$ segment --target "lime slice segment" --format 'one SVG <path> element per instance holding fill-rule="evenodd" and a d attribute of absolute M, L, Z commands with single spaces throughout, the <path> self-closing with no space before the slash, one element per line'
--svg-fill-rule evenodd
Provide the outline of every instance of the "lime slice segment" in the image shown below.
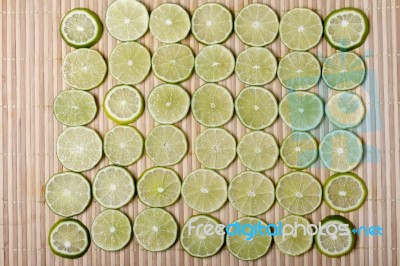
<path fill-rule="evenodd" d="M 91 201 L 91 186 L 88 180 L 82 175 L 78 173 L 68 172 L 58 173 L 54 175 L 47 181 L 45 189 L 45 199 L 48 206 L 55 214 L 66 217 L 74 216 L 83 212 L 87 208 Z"/>
<path fill-rule="evenodd" d="M 92 49 L 82 48 L 73 51 L 67 54 L 63 61 L 62 70 L 64 79 L 68 85 L 76 89 L 86 90 L 90 90 L 99 86 L 103 83 L 107 73 L 107 66 L 106 62 L 100 53 Z"/>
<path fill-rule="evenodd" d="M 74 8 L 67 13 L 63 18 L 61 22 L 60 29 L 61 36 L 66 43 L 70 46 L 77 48 L 89 48 L 97 43 L 101 39 L 103 32 L 103 25 L 97 14 L 89 9 L 85 8 Z"/>
<path fill-rule="evenodd" d="M 126 84 L 138 84 L 145 80 L 150 71 L 151 67 L 151 57 L 150 53 L 147 48 L 140 44 L 135 42 L 127 42 L 118 44 L 112 51 L 109 60 L 109 64 L 110 74 L 117 80 L 121 83 Z"/>
<path fill-rule="evenodd" d="M 178 128 L 174 126 L 170 125 L 161 125 L 152 129 L 146 139 L 145 143 L 146 153 L 149 158 L 158 166 L 171 166 L 176 164 L 180 162 L 185 156 L 188 150 L 188 145 L 186 137 L 184 132 Z"/>
<path fill-rule="evenodd" d="M 259 47 L 250 47 L 241 52 L 237 57 L 235 69 L 235 72 L 239 80 L 244 83 L 250 85 L 261 86 L 271 82 L 275 78 L 277 69 L 277 61 L 274 55 L 268 49 Z"/>
<path fill-rule="evenodd" d="M 154 88 L 150 93 L 147 100 L 147 104 L 148 110 L 152 118 L 157 122 L 161 124 L 173 124 L 178 122 L 185 118 L 189 110 L 190 106 L 190 97 L 187 91 L 178 85 L 172 84 L 163 84 Z"/>
<path fill-rule="evenodd" d="M 308 131 L 315 128 L 319 125 L 322 120 L 324 114 L 323 103 L 319 96 L 313 93 L 300 91 L 294 91 L 286 94 L 283 98 L 279 104 L 279 113 L 285 124 L 294 130 L 303 131 Z"/>
<path fill-rule="evenodd" d="M 290 50 L 299 51 L 305 51 L 315 46 L 320 42 L 323 31 L 322 21 L 318 14 L 309 9 L 303 8 L 294 8 L 285 14 L 281 19 L 279 27 L 279 33 L 282 41 Z"/>
<path fill-rule="evenodd" d="M 180 178 L 177 173 L 173 170 L 168 168 L 158 167 L 153 167 L 143 172 L 139 179 L 137 183 L 138 196 L 141 202 L 145 204 L 150 207 L 165 207 L 171 205 L 177 201 L 180 195 L 181 187 L 181 182 Z"/>
<path fill-rule="evenodd" d="M 306 172 L 294 171 L 289 173 L 282 176 L 279 180 L 276 187 L 276 197 L 279 204 L 285 209 L 291 213 L 299 215 L 305 215 L 311 213 L 317 209 L 320 205 L 322 200 L 322 188 L 320 183 L 316 180 L 314 176 Z"/>
<path fill-rule="evenodd" d="M 89 231 L 83 223 L 76 219 L 66 218 L 57 221 L 51 228 L 49 233 L 48 242 L 51 249 L 53 253 L 60 257 L 73 259 L 81 257 L 86 253 L 89 248 L 90 244 L 90 236 Z"/>
<path fill-rule="evenodd" d="M 297 169 L 304 169 L 309 167 L 317 160 L 318 156 L 318 145 L 316 140 L 313 135 L 307 132 L 301 132 L 295 131 L 288 135 L 283 141 L 280 148 L 280 154 L 281 158 L 285 165 L 290 168 Z"/>
<path fill-rule="evenodd" d="M 57 120 L 61 123 L 68 126 L 80 126 L 85 125 L 91 122 L 95 117 L 97 113 L 97 107 L 95 99 L 91 94 L 85 91 L 75 90 L 67 90 L 59 93 L 56 97 L 54 101 L 53 108 L 53 112 Z"/>
<path fill-rule="evenodd" d="M 98 164 L 102 157 L 102 141 L 98 134 L 92 129 L 86 127 L 78 126 L 76 127 L 69 127 L 64 130 L 57 139 L 56 148 L 57 157 L 63 166 L 68 169 L 75 172 L 82 172 L 91 169 Z"/>
<path fill-rule="evenodd" d="M 170 3 L 164 3 L 156 8 L 151 12 L 150 19 L 150 30 L 153 36 L 158 40 L 164 43 L 175 43 L 185 39 L 188 34 L 190 30 L 191 26 L 189 15 L 182 7 L 176 4 Z"/>
<path fill-rule="evenodd" d="M 329 169 L 336 172 L 343 173 L 353 170 L 360 163 L 362 159 L 363 153 L 363 148 L 361 139 L 358 136 L 351 132 L 346 130 L 336 130 L 325 135 L 320 143 L 319 148 L 320 157 L 324 165 Z"/>
<path fill-rule="evenodd" d="M 162 209 L 158 208 L 150 208 L 145 210 L 138 214 L 135 220 L 133 228 L 136 239 L 141 246 L 145 249 L 149 251 L 155 252 L 162 251 L 167 249 L 173 245 L 177 239 L 178 235 L 178 226 L 173 216 L 168 212 Z"/>
<path fill-rule="evenodd" d="M 365 13 L 359 9 L 355 8 L 343 8 L 335 10 L 328 14 L 324 21 L 324 36 L 327 42 L 334 48 L 338 50 L 347 51 L 354 49 L 362 45 L 367 37 L 369 30 L 369 24 L 368 19 Z"/>
<path fill-rule="evenodd" d="M 240 235 L 231 229 L 229 232 L 233 235 L 227 234 L 226 241 L 227 247 L 231 254 L 241 260 L 255 260 L 262 257 L 266 254 L 270 247 L 272 242 L 272 237 L 268 234 L 260 235 L 262 234 L 257 234 L 250 238 L 246 235 L 250 234 L 250 228 L 261 227 L 259 226 L 267 227 L 266 223 L 260 219 L 252 217 L 242 217 L 233 222 L 235 224 L 239 224 L 248 234 L 240 234 Z"/>
<path fill-rule="evenodd" d="M 222 234 L 215 233 L 211 235 L 205 233 L 201 228 L 210 227 L 215 228 L 216 226 L 221 224 L 221 222 L 215 218 L 211 216 L 205 215 L 196 215 L 189 218 L 185 223 L 181 231 L 180 238 L 180 242 L 183 248 L 186 252 L 192 256 L 202 258 L 209 257 L 215 255 L 223 246 L 225 237 L 222 230 Z M 196 231 L 196 227 L 201 226 L 197 232 Z"/>
<path fill-rule="evenodd" d="M 206 169 L 198 169 L 189 174 L 184 178 L 182 186 L 182 196 L 186 204 L 191 208 L 201 213 L 210 213 L 215 211 L 221 208 L 225 203 L 227 199 L 227 183 L 221 175 L 214 171 Z"/>
<path fill-rule="evenodd" d="M 179 83 L 186 80 L 190 78 L 193 72 L 194 64 L 194 56 L 191 48 L 185 45 L 179 44 L 168 44 L 157 48 L 153 55 L 152 59 L 152 63 L 153 71 L 157 78 L 165 82 L 172 83 Z"/>
<path fill-rule="evenodd" d="M 231 181 L 229 185 L 228 192 L 228 197 L 230 202 L 235 209 L 246 215 L 257 216 L 265 212 L 270 209 L 274 202 L 275 198 L 274 184 L 269 178 L 262 174 L 257 172 L 245 171 L 235 176 Z"/>
<path fill-rule="evenodd" d="M 231 34 L 233 29 L 232 14 L 227 8 L 220 4 L 214 3 L 207 3 L 198 7 L 194 12 L 192 18 L 192 32 L 194 36 L 199 42 L 207 45 L 221 43 L 225 42 Z"/>
<path fill-rule="evenodd" d="M 204 167 L 212 169 L 225 169 L 232 163 L 236 156 L 236 140 L 229 132 L 224 129 L 220 128 L 205 129 L 196 139 L 195 144 L 195 153 L 196 157 Z"/>
<path fill-rule="evenodd" d="M 221 126 L 225 124 L 230 121 L 233 115 L 234 111 L 234 105 L 232 96 L 228 90 L 224 87 L 217 84 L 210 83 L 203 85 L 195 91 L 192 97 L 191 104 L 192 113 L 197 122 L 207 127 L 216 127 Z"/>
<path fill-rule="evenodd" d="M 135 88 L 131 86 L 125 85 L 117 85 L 110 89 L 106 94 L 103 101 L 103 106 L 105 114 L 113 121 L 119 124 L 128 124 L 132 123 L 138 119 L 143 113 L 144 109 L 144 101 L 142 96 L 140 92 Z"/>
<path fill-rule="evenodd" d="M 106 209 L 96 216 L 92 224 L 91 230 L 91 234 L 93 242 L 100 248 L 106 251 L 117 251 L 123 249 L 130 242 L 132 235 L 132 226 L 130 221 L 128 217 L 123 213 L 117 210 L 112 210 Z"/>
<path fill-rule="evenodd" d="M 277 74 L 281 84 L 287 89 L 296 90 L 308 90 L 317 85 L 321 75 L 321 67 L 319 62 L 316 57 L 312 54 L 308 52 L 291 52 L 282 58 L 279 63 Z"/>
<path fill-rule="evenodd" d="M 147 9 L 143 4 L 138 1 L 117 0 L 110 4 L 106 12 L 106 17 L 105 22 L 109 33 L 115 38 L 121 41 L 133 41 L 138 39 L 144 35 L 147 31 L 149 22 L 149 15 Z"/>

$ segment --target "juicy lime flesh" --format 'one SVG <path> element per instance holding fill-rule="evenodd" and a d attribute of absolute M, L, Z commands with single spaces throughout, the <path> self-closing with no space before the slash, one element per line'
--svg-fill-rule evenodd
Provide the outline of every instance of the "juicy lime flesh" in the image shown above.
<path fill-rule="evenodd" d="M 318 156 L 318 146 L 316 141 L 314 137 L 310 133 L 306 132 L 299 132 L 295 131 L 288 135 L 283 141 L 280 150 L 280 154 L 283 161 L 288 167 L 296 169 L 305 169 L 311 165 L 317 160 Z"/>
<path fill-rule="evenodd" d="M 330 122 L 340 128 L 345 129 L 357 126 L 359 124 L 360 124 L 365 114 L 365 108 L 363 103 L 361 99 L 357 94 L 348 92 L 341 92 L 331 97 L 325 107 L 325 112 Z"/>

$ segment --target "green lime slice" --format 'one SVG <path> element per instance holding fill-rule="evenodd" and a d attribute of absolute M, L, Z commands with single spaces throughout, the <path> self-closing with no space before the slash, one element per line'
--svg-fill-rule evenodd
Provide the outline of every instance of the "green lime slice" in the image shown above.
<path fill-rule="evenodd" d="M 228 90 L 224 87 L 220 85 L 212 83 L 206 83 L 199 88 L 195 91 L 192 97 L 191 103 L 191 107 L 192 113 L 197 122 L 207 127 L 216 127 L 221 126 L 225 124 L 230 121 L 233 115 L 234 111 L 234 104 L 232 96 Z"/>
<path fill-rule="evenodd" d="M 102 141 L 98 134 L 92 129 L 86 127 L 78 126 L 76 127 L 69 127 L 64 130 L 57 139 L 56 148 L 57 157 L 63 166 L 68 169 L 75 172 L 81 172 L 89 170 L 96 166 L 101 159 L 103 154 L 102 147 Z"/>
<path fill-rule="evenodd" d="M 62 66 L 62 71 L 64 79 L 68 85 L 76 89 L 85 90 L 90 90 L 99 86 L 102 84 L 107 74 L 107 66 L 106 62 L 100 53 L 94 50 L 85 48 L 81 48 L 68 53 L 64 59 Z"/>
<path fill-rule="evenodd" d="M 285 209 L 291 213 L 299 215 L 305 215 L 311 213 L 317 209 L 320 205 L 322 200 L 322 189 L 321 185 L 317 179 L 312 175 L 306 172 L 297 171 L 293 171 L 282 176 L 279 180 L 276 187 L 276 197 L 279 204 Z"/>
<path fill-rule="evenodd" d="M 312 54 L 308 52 L 291 52 L 285 56 L 280 60 L 277 72 L 278 77 L 280 82 L 285 88 L 293 90 L 308 90 L 317 85 L 321 75 L 321 67 L 319 62 L 317 58 Z"/>
<path fill-rule="evenodd" d="M 294 91 L 286 94 L 283 98 L 279 104 L 279 113 L 285 124 L 294 130 L 301 131 L 308 131 L 317 127 L 321 122 L 324 114 L 323 103 L 319 96 L 313 93 L 301 91 Z"/>
<path fill-rule="evenodd" d="M 109 67 L 111 76 L 112 76 L 121 83 L 130 85 L 137 84 L 143 82 L 149 73 L 151 68 L 151 57 L 150 53 L 147 48 L 140 44 L 136 42 L 125 42 L 117 45 L 112 51 L 110 55 L 109 62 Z"/>
<path fill-rule="evenodd" d="M 226 241 L 227 247 L 231 254 L 237 258 L 241 260 L 255 260 L 264 256 L 267 252 L 271 246 L 272 241 L 272 237 L 268 234 L 263 235 L 259 234 L 254 235 L 251 239 L 245 234 L 238 234 L 232 230 L 234 229 L 230 230 L 232 235 L 227 234 Z M 253 217 L 242 217 L 233 222 L 233 224 L 239 224 L 244 229 L 247 234 L 251 234 L 250 233 L 251 228 L 262 226 L 267 227 L 267 224 L 263 220 Z"/>
<path fill-rule="evenodd" d="M 338 50 L 347 51 L 352 50 L 362 45 L 367 37 L 369 30 L 369 24 L 368 19 L 365 13 L 359 9 L 355 8 L 348 8 L 337 9 L 328 14 L 324 21 L 324 36 L 327 42 L 334 48 Z"/>
<path fill-rule="evenodd" d="M 188 144 L 185 133 L 180 129 L 174 126 L 170 125 L 160 125 L 152 129 L 146 139 L 145 143 L 146 153 L 149 158 L 158 166 L 171 166 L 176 164 L 180 162 L 185 156 L 188 150 Z"/>
<path fill-rule="evenodd" d="M 128 124 L 132 123 L 138 119 L 143 113 L 144 109 L 144 101 L 142 96 L 140 92 L 135 88 L 131 86 L 125 85 L 117 85 L 112 88 L 108 91 L 104 97 L 103 103 L 103 107 L 104 111 L 108 118 L 119 124 Z"/>
<path fill-rule="evenodd" d="M 68 126 L 80 126 L 88 124 L 94 119 L 97 113 L 97 107 L 95 99 L 91 94 L 85 91 L 75 90 L 67 90 L 59 93 L 56 97 L 54 101 L 53 108 L 53 112 L 57 120 L 61 123 Z"/>
<path fill-rule="evenodd" d="M 207 45 L 221 43 L 225 42 L 230 36 L 233 29 L 232 14 L 227 8 L 220 4 L 214 3 L 207 3 L 198 7 L 194 12 L 192 18 L 192 32 L 194 36 L 199 42 Z"/>
<path fill-rule="evenodd" d="M 153 55 L 152 60 L 152 65 L 153 71 L 156 77 L 161 80 L 168 83 L 179 83 L 186 80 L 190 78 L 193 72 L 194 64 L 194 56 L 192 51 L 190 47 L 185 45 L 179 44 L 166 44 L 156 49 Z"/>
<path fill-rule="evenodd" d="M 61 257 L 73 259 L 81 257 L 86 253 L 89 248 L 90 244 L 90 234 L 88 229 L 83 223 L 76 219 L 66 218 L 57 221 L 51 228 L 49 232 L 48 241 L 50 248 L 54 254 Z"/>
<path fill-rule="evenodd" d="M 143 172 L 139 179 L 137 183 L 138 196 L 140 201 L 146 205 L 150 207 L 164 207 L 169 206 L 176 202 L 180 196 L 181 186 L 181 182 L 180 178 L 177 173 L 173 170 L 168 168 L 160 167 L 153 167 Z"/>
<path fill-rule="evenodd" d="M 225 203 L 227 199 L 227 183 L 221 175 L 214 171 L 206 169 L 199 169 L 192 172 L 185 177 L 183 181 L 181 193 L 184 200 L 187 205 L 191 208 L 201 213 L 210 213 L 215 211 L 221 208 Z"/>
<path fill-rule="evenodd" d="M 318 156 L 318 144 L 314 136 L 307 132 L 302 132 L 294 131 L 285 138 L 282 143 L 280 149 L 280 156 L 285 165 L 290 168 L 297 169 L 304 169 L 309 167 L 317 160 Z"/>
<path fill-rule="evenodd" d="M 54 175 L 47 181 L 45 189 L 45 200 L 48 206 L 55 214 L 66 217 L 74 216 L 83 212 L 89 205 L 91 201 L 91 186 L 88 180 L 82 175 L 78 173 L 68 172 L 61 173 L 58 173 Z"/>
<path fill-rule="evenodd" d="M 103 32 L 103 25 L 98 15 L 89 9 L 85 8 L 74 8 L 67 13 L 63 18 L 60 25 L 60 30 L 61 36 L 66 43 L 70 46 L 77 48 L 89 48 L 97 43 L 101 39 Z"/>
<path fill-rule="evenodd" d="M 150 31 L 155 38 L 161 42 L 166 43 L 175 43 L 180 41 L 186 38 L 190 31 L 191 25 L 190 19 L 189 15 L 184 8 L 176 4 L 170 3 L 164 3 L 159 6 L 152 11 L 150 17 Z"/>
<path fill-rule="evenodd" d="M 282 41 L 290 50 L 299 51 L 305 51 L 315 46 L 320 42 L 323 32 L 323 28 L 322 21 L 318 14 L 309 9 L 303 8 L 294 8 L 285 14 L 281 19 L 279 27 L 279 33 Z"/>
<path fill-rule="evenodd" d="M 140 246 L 149 251 L 156 252 L 165 250 L 169 248 L 174 244 L 177 239 L 178 235 L 178 226 L 173 216 L 168 212 L 160 208 L 149 208 L 139 213 L 136 218 L 134 223 L 133 230 L 137 240 Z"/>
<path fill-rule="evenodd" d="M 325 135 L 320 143 L 319 147 L 319 151 L 320 157 L 323 163 L 329 170 L 334 171 L 340 173 L 344 173 L 353 170 L 361 162 L 363 154 L 363 147 L 361 139 L 358 136 L 351 132 L 346 130 L 335 130 Z"/>
<path fill-rule="evenodd" d="M 188 92 L 184 89 L 178 85 L 172 84 L 162 84 L 155 87 L 150 93 L 147 100 L 147 107 L 150 114 L 153 119 L 157 122 L 161 124 L 173 124 L 178 122 L 185 118 L 190 108 L 190 97 Z"/>
<path fill-rule="evenodd" d="M 216 254 L 221 249 L 224 244 L 224 234 L 219 234 L 215 233 L 211 235 L 205 233 L 203 229 L 206 227 L 210 227 L 214 228 L 222 223 L 215 218 L 211 216 L 205 215 L 196 215 L 191 217 L 187 220 L 182 228 L 180 236 L 180 241 L 181 245 L 186 252 L 190 255 L 195 257 L 204 258 L 212 256 Z M 199 230 L 195 231 L 198 226 Z"/>
<path fill-rule="evenodd" d="M 228 190 L 228 197 L 230 202 L 234 208 L 243 214 L 253 216 L 257 216 L 265 212 L 270 209 L 274 202 L 275 198 L 274 184 L 269 178 L 262 174 L 257 172 L 245 171 L 235 176 L 230 182 Z"/>
<path fill-rule="evenodd" d="M 105 23 L 109 33 L 115 38 L 121 41 L 133 41 L 138 39 L 146 33 L 148 29 L 149 19 L 149 15 L 147 9 L 143 4 L 138 1 L 117 0 L 110 4 L 106 12 Z"/>
<path fill-rule="evenodd" d="M 91 234 L 93 242 L 100 248 L 106 251 L 117 251 L 122 249 L 127 246 L 130 241 L 132 237 L 132 227 L 130 219 L 125 214 L 120 211 L 116 210 L 112 210 L 106 209 L 96 216 L 92 224 L 91 230 Z"/>
<path fill-rule="evenodd" d="M 207 168 L 214 169 L 225 169 L 232 163 L 236 156 L 236 140 L 229 132 L 224 129 L 220 128 L 214 128 L 210 129 L 207 129 L 198 135 L 195 142 L 195 153 L 196 157 L 203 166 Z"/>

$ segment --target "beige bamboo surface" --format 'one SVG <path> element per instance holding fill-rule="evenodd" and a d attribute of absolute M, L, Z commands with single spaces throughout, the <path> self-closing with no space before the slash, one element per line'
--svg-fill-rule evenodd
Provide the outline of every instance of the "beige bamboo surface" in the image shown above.
<path fill-rule="evenodd" d="M 357 7 L 365 11 L 370 21 L 370 33 L 365 44 L 355 51 L 364 57 L 369 71 L 365 83 L 354 91 L 362 96 L 368 111 L 365 121 L 355 129 L 366 145 L 364 162 L 354 171 L 364 178 L 369 190 L 368 198 L 360 210 L 345 215 L 357 225 L 381 225 L 384 229 L 384 237 L 359 237 L 355 250 L 348 255 L 339 259 L 331 259 L 319 254 L 315 247 L 304 255 L 297 257 L 284 256 L 274 245 L 263 258 L 253 262 L 242 262 L 233 257 L 225 247 L 219 254 L 207 259 L 197 259 L 186 254 L 178 242 L 168 251 L 157 253 L 146 252 L 134 239 L 123 251 L 113 253 L 101 251 L 93 243 L 85 256 L 76 260 L 63 259 L 53 255 L 47 244 L 48 229 L 59 217 L 51 212 L 44 202 L 44 184 L 51 175 L 64 170 L 56 157 L 54 149 L 57 137 L 64 127 L 54 119 L 52 112 L 53 99 L 57 93 L 68 88 L 61 75 L 62 58 L 71 50 L 61 39 L 58 31 L 60 19 L 70 9 L 76 7 L 87 7 L 97 12 L 103 21 L 106 9 L 111 0 L 2 0 L 0 4 L 0 27 L 1 31 L 0 52 L 0 133 L 0 193 L 1 197 L 0 212 L 1 218 L 0 240 L 1 244 L 0 265 L 175 265 L 392 265 L 399 265 L 400 219 L 400 153 L 399 86 L 400 24 L 400 0 L 346 0 L 254 1 L 269 4 L 280 16 L 294 7 L 310 7 L 324 17 L 332 10 L 347 6 Z M 193 154 L 193 141 L 202 128 L 190 115 L 178 124 L 186 133 L 190 141 L 189 155 L 175 168 L 182 177 L 200 166 Z M 167 208 L 181 224 L 194 213 L 181 199 L 174 205 Z M 97 118 L 88 126 L 97 130 L 102 136 L 114 125 L 100 109 Z M 224 223 L 230 222 L 241 216 L 228 202 L 223 208 L 212 214 Z M 107 57 L 118 42 L 105 31 L 101 40 L 95 47 Z M 90 228 L 93 219 L 102 209 L 97 202 L 93 202 L 88 210 L 77 217 Z M 287 214 L 276 202 L 274 208 L 259 217 L 269 222 L 276 222 Z M 266 131 L 273 133 L 280 142 L 291 131 L 279 120 Z M 134 125 L 146 136 L 154 124 L 147 111 Z M 118 82 L 109 76 L 103 85 L 92 91 L 98 102 L 102 101 L 105 92 Z M 137 86 L 146 98 L 154 86 L 161 83 L 151 74 L 145 81 Z M 228 6 L 235 15 L 245 5 L 253 1 L 241 0 L 213 0 Z M 236 117 L 224 127 L 239 138 L 247 132 Z M 336 52 L 323 40 L 312 52 L 322 59 Z M 153 164 L 144 155 L 139 162 L 129 168 L 135 177 Z M 307 217 L 314 223 L 318 223 L 324 216 L 334 213 L 323 203 L 319 209 Z M 123 209 L 132 220 L 145 206 L 136 199 Z M 222 84 L 228 87 L 235 97 L 244 86 L 234 75 Z M 228 169 L 221 172 L 228 180 L 245 169 L 237 159 Z M 330 174 L 319 162 L 309 170 L 323 183 Z M 281 175 L 289 171 L 280 161 L 277 166 L 265 173 L 276 182 Z M 226 44 L 236 55 L 246 47 L 233 34 Z M 268 46 L 279 58 L 288 52 L 279 38 Z M 138 41 L 153 51 L 161 44 L 148 33 Z M 200 0 L 169 0 L 180 4 L 190 11 L 206 1 Z M 319 139 L 334 127 L 325 119 L 322 125 L 312 133 Z M 192 93 L 202 83 L 196 75 L 182 85 Z M 267 86 L 280 99 L 285 91 L 276 80 Z M 318 92 L 325 100 L 333 92 L 321 83 L 313 91 Z M 91 180 L 99 168 L 108 164 L 107 159 L 103 159 L 97 167 L 84 174 Z M 182 42 L 189 45 L 197 53 L 201 46 L 190 36 Z M 161 4 L 163 0 L 143 1 L 150 10 Z"/>

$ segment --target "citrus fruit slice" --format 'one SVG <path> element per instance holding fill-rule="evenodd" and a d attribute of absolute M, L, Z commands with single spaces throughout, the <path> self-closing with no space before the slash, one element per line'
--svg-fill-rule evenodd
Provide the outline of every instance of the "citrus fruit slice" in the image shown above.
<path fill-rule="evenodd" d="M 318 144 L 314 136 L 307 132 L 294 131 L 285 138 L 282 143 L 280 149 L 280 156 L 285 165 L 290 168 L 297 169 L 304 169 L 309 167 L 317 160 L 318 156 Z"/>

